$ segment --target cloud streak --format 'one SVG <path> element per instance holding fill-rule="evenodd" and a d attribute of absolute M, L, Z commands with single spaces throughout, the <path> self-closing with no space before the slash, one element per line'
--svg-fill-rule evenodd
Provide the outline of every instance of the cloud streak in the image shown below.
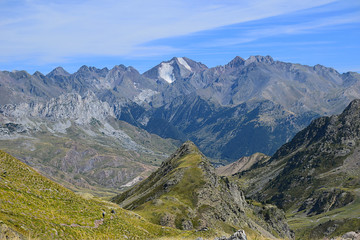
<path fill-rule="evenodd" d="M 255 29 L 251 29 L 241 32 L 238 37 L 226 38 L 220 38 L 205 45 L 208 47 L 215 47 L 236 45 L 241 44 L 253 42 L 259 39 L 274 36 L 284 35 L 303 34 L 313 33 L 315 31 L 329 27 L 333 28 L 340 25 L 347 24 L 360 23 L 360 11 L 359 13 L 337 17 L 326 17 L 326 18 L 314 21 L 298 23 L 286 25 L 282 25 L 266 26 L 264 27 L 260 26 Z"/>
<path fill-rule="evenodd" d="M 27 0 L 6 0 L 0 2 L 0 61 L 32 59 L 38 62 L 61 62 L 73 56 L 139 56 L 172 52 L 177 50 L 166 46 L 144 47 L 145 43 L 159 39 L 185 35 L 233 24 L 262 19 L 320 6 L 333 2 L 335 0 L 310 0 L 296 1 L 289 4 L 289 0 L 251 0 L 236 1 L 232 0 L 200 0 L 195 2 L 187 0 L 180 1 L 168 0 L 144 1 L 140 0 L 126 1 L 106 0 L 102 1 L 88 0 L 63 1 Z M 258 32 L 249 32 L 248 40 L 258 37 Z M 291 30 L 281 29 L 282 32 Z"/>

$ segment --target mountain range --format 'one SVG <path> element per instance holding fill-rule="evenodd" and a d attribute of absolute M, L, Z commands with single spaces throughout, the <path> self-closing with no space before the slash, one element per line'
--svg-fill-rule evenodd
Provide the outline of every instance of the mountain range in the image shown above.
<path fill-rule="evenodd" d="M 226 65 L 209 68 L 203 64 L 186 58 L 176 58 L 163 62 L 142 74 L 132 67 L 121 65 L 115 66 L 111 69 L 82 66 L 77 72 L 70 74 L 60 67 L 55 69 L 46 75 L 36 72 L 32 75 L 24 71 L 0 71 L 0 96 L 1 112 L 5 111 L 3 106 L 11 104 L 16 109 L 23 103 L 44 104 L 67 93 L 76 93 L 83 97 L 90 91 L 102 102 L 107 103 L 112 114 L 118 119 L 165 138 L 171 138 L 182 141 L 191 140 L 210 158 L 233 161 L 243 156 L 259 152 L 271 155 L 284 143 L 290 140 L 297 132 L 305 127 L 314 119 L 320 116 L 340 113 L 352 99 L 360 98 L 360 74 L 353 72 L 340 74 L 336 70 L 319 65 L 313 67 L 273 60 L 270 56 L 251 56 L 247 60 L 237 57 Z"/>

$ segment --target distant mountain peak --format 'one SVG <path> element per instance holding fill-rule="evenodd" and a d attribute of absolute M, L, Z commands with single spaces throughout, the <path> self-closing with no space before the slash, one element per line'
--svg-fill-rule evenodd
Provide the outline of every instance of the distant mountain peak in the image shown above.
<path fill-rule="evenodd" d="M 144 76 L 154 79 L 161 79 L 165 81 L 170 84 L 177 80 L 177 79 L 186 78 L 191 74 L 195 72 L 204 71 L 202 70 L 208 69 L 207 66 L 199 62 L 197 62 L 185 57 L 174 57 L 167 61 L 162 62 L 153 68 L 145 72 Z"/>
<path fill-rule="evenodd" d="M 237 56 L 227 64 L 226 63 L 225 67 L 232 68 L 241 66 L 245 64 L 245 60 L 242 58 L 238 56 Z"/>
<path fill-rule="evenodd" d="M 86 72 L 90 70 L 88 66 L 84 65 L 82 66 L 81 66 L 77 72 Z"/>
<path fill-rule="evenodd" d="M 245 65 L 247 65 L 254 62 L 265 63 L 273 63 L 274 61 L 272 57 L 268 55 L 266 56 L 254 55 L 256 56 L 251 56 L 245 61 Z"/>
<path fill-rule="evenodd" d="M 61 67 L 59 67 L 61 66 L 57 67 L 48 74 L 46 75 L 49 76 L 70 76 L 70 73 L 69 73 Z"/>
<path fill-rule="evenodd" d="M 45 75 L 38 71 L 36 71 L 33 75 L 33 76 L 40 77 L 44 77 Z"/>

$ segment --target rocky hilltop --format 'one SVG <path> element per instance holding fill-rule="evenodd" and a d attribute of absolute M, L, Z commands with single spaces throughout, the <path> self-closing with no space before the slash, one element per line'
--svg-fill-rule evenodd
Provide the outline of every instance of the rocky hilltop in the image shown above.
<path fill-rule="evenodd" d="M 214 168 L 206 158 L 197 148 L 192 142 L 186 142 L 167 160 L 163 162 L 160 168 L 152 174 L 145 180 L 123 193 L 113 198 L 113 201 L 119 204 L 126 209 L 132 210 L 140 214 L 152 222 L 158 224 L 186 230 L 196 229 L 200 230 L 210 228 L 220 229 L 230 233 L 235 231 L 240 227 L 245 229 L 250 232 L 262 235 L 266 237 L 273 237 L 292 238 L 292 234 L 286 223 L 282 212 L 273 206 L 266 206 L 258 207 L 252 206 L 246 201 L 243 193 L 238 186 L 225 177 L 220 177 L 216 175 Z"/>
<path fill-rule="evenodd" d="M 319 118 L 313 121 L 308 127 L 301 131 L 288 143 L 284 145 L 266 162 L 248 171 L 239 174 L 241 182 L 246 182 L 247 196 L 254 196 L 259 200 L 273 203 L 282 208 L 293 218 L 295 229 L 304 235 L 300 238 L 309 239 L 336 236 L 343 234 L 347 231 L 359 231 L 360 223 L 358 217 L 360 213 L 359 201 L 360 179 L 360 150 L 359 146 L 360 140 L 360 100 L 353 100 L 340 115 Z"/>

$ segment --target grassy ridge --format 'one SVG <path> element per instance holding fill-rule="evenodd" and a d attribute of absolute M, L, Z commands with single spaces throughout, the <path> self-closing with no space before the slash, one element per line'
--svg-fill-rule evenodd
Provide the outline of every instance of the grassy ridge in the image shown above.
<path fill-rule="evenodd" d="M 75 194 L 71 191 L 61 186 L 42 176 L 32 169 L 3 151 L 0 151 L 0 217 L 1 221 L 20 234 L 30 239 L 125 239 L 126 237 L 130 239 L 155 239 L 180 237 L 186 239 L 194 239 L 204 233 L 197 233 L 193 231 L 182 231 L 170 228 L 163 227 L 150 223 L 138 215 L 129 211 L 123 210 L 116 205 L 108 202 L 94 199 L 85 199 Z M 103 209 L 106 213 L 105 218 L 101 221 Z M 111 213 L 112 208 L 116 213 Z"/>

